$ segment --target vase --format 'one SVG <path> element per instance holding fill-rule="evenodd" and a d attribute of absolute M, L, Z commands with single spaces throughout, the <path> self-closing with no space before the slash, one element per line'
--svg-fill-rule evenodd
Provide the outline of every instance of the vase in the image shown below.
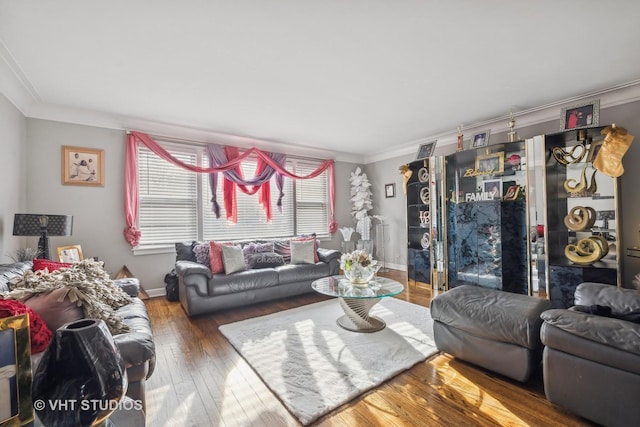
<path fill-rule="evenodd" d="M 350 268 L 344 270 L 344 275 L 352 284 L 356 285 L 367 285 L 372 278 L 374 277 L 375 273 L 375 269 L 371 266 L 365 267 L 357 263 L 353 263 Z"/>
<path fill-rule="evenodd" d="M 127 377 L 124 361 L 104 321 L 91 319 L 82 319 L 64 325 L 57 329 L 50 344 L 45 351 L 35 374 L 32 388 L 34 405 L 39 419 L 46 426 L 96 426 L 108 422 L 109 415 L 116 409 L 127 388 Z M 44 406 L 38 402 L 45 402 Z"/>

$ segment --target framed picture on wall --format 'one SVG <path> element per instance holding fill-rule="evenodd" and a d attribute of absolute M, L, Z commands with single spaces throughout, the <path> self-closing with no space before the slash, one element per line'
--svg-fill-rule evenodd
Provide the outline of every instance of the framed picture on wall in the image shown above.
<path fill-rule="evenodd" d="M 599 118 L 600 100 L 593 100 L 585 103 L 577 104 L 562 109 L 561 118 L 561 131 L 594 127 L 599 126 Z"/>
<path fill-rule="evenodd" d="M 104 186 L 104 150 L 67 146 L 62 146 L 62 181 L 63 185 L 98 186 Z"/>
<path fill-rule="evenodd" d="M 394 198 L 395 196 L 395 183 L 391 183 L 389 184 L 385 184 L 385 197 L 388 198 Z"/>
<path fill-rule="evenodd" d="M 434 151 L 437 141 L 432 141 L 432 142 L 421 144 L 417 155 L 416 160 L 421 160 L 426 158 L 431 157 Z"/>

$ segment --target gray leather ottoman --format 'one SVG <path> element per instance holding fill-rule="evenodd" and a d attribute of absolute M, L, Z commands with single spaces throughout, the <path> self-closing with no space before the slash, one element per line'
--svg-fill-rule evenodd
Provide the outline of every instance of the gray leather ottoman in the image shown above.
<path fill-rule="evenodd" d="M 551 308 L 548 300 L 470 285 L 461 285 L 433 298 L 430 305 L 431 315 L 434 321 L 434 339 L 438 349 L 461 359 L 522 382 L 527 381 L 532 373 L 540 364 L 543 347 L 540 340 L 541 312 Z"/>

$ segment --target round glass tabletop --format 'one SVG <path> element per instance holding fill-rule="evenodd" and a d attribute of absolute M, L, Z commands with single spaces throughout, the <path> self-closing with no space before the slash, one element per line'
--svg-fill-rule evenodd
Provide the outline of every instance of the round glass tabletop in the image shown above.
<path fill-rule="evenodd" d="M 334 297 L 351 298 L 377 298 L 394 296 L 400 293 L 404 290 L 404 286 L 400 283 L 394 280 L 383 277 L 376 277 L 366 285 L 354 285 L 347 279 L 341 275 L 322 278 L 314 281 L 311 286 L 316 291 L 322 294 Z"/>

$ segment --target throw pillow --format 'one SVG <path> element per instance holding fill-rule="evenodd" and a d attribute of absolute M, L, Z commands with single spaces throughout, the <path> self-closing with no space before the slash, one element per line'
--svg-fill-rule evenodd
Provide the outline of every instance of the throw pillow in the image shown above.
<path fill-rule="evenodd" d="M 291 240 L 291 264 L 314 264 L 315 241 L 309 240 L 295 241 L 297 240 Z"/>
<path fill-rule="evenodd" d="M 313 241 L 314 245 L 313 254 L 314 252 L 314 261 L 315 263 L 319 262 L 319 258 L 317 254 L 317 242 L 315 234 L 311 235 L 303 235 L 292 238 L 291 241 Z"/>
<path fill-rule="evenodd" d="M 186 261 L 197 262 L 197 260 L 194 251 L 194 247 L 197 243 L 193 241 L 191 242 L 179 242 L 175 243 L 176 255 L 176 261 L 184 260 Z"/>
<path fill-rule="evenodd" d="M 61 269 L 62 268 L 66 268 L 71 267 L 74 263 L 67 263 L 57 262 L 45 259 L 37 259 L 37 258 L 33 260 L 33 268 L 32 266 L 33 271 L 41 271 L 47 269 L 50 273 Z"/>
<path fill-rule="evenodd" d="M 0 298 L 0 318 L 10 317 L 18 315 L 27 314 L 29 315 L 29 321 L 31 344 L 31 354 L 39 353 L 45 350 L 51 340 L 53 333 L 42 318 L 32 309 L 21 302 L 16 300 L 6 299 Z"/>
<path fill-rule="evenodd" d="M 39 315 L 53 332 L 66 323 L 82 319 L 84 317 L 82 308 L 77 306 L 75 302 L 71 302 L 68 296 L 66 295 L 68 291 L 65 287 L 61 287 L 48 292 L 34 295 L 25 301 L 25 305 L 29 307 Z"/>
<path fill-rule="evenodd" d="M 233 242 L 218 242 L 213 241 L 209 242 L 210 248 L 209 247 L 210 268 L 213 273 L 224 273 L 225 271 L 222 255 L 222 246 L 233 246 Z"/>
<path fill-rule="evenodd" d="M 193 251 L 196 258 L 196 262 L 210 267 L 210 261 L 209 246 L 210 248 L 209 241 L 205 243 L 198 243 L 194 245 Z"/>
<path fill-rule="evenodd" d="M 225 274 L 229 274 L 240 271 L 247 269 L 246 268 L 241 246 L 231 246 L 221 245 Z"/>
<path fill-rule="evenodd" d="M 291 259 L 290 240 L 277 240 L 273 242 L 274 244 L 274 252 L 282 256 L 286 264 L 290 263 Z"/>
<path fill-rule="evenodd" d="M 259 243 L 255 242 L 251 242 L 243 245 L 243 253 L 247 262 L 248 260 L 248 256 L 252 254 L 265 253 L 274 253 L 274 243 L 272 242 Z"/>
<path fill-rule="evenodd" d="M 284 259 L 281 255 L 272 252 L 270 253 L 264 253 L 250 254 L 246 257 L 248 266 L 252 269 L 267 268 L 273 268 L 285 264 Z"/>

